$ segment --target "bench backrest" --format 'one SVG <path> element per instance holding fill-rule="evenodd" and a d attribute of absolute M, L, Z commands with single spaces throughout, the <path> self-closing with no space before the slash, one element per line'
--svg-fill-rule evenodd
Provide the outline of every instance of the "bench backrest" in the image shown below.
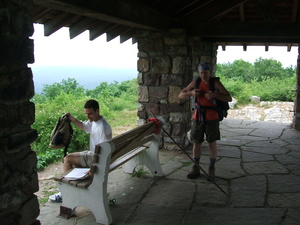
<path fill-rule="evenodd" d="M 113 138 L 112 141 L 115 145 L 115 149 L 112 154 L 111 159 L 111 163 L 113 162 L 120 157 L 132 150 L 143 145 L 152 140 L 152 136 L 154 133 L 156 124 L 153 122 L 149 122 L 124 133 Z"/>

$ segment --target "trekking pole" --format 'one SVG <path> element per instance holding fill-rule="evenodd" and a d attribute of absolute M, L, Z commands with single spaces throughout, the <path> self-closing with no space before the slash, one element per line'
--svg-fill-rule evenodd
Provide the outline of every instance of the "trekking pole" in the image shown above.
<path fill-rule="evenodd" d="M 163 127 L 162 125 L 161 127 L 165 134 L 167 134 L 168 137 L 183 151 L 181 152 L 184 152 L 193 163 L 196 164 L 194 160 L 184 149 L 181 145 L 179 145 Z M 215 184 L 216 187 L 224 193 L 229 200 L 230 200 L 230 196 L 213 180 L 215 179 L 213 179 L 211 180 L 213 184 Z M 209 176 L 206 172 L 200 165 L 199 163 L 198 165 L 200 169 L 205 175 L 206 177 L 210 177 Z M 157 119 L 156 117 L 150 109 L 150 111 L 151 113 L 155 119 Z"/>

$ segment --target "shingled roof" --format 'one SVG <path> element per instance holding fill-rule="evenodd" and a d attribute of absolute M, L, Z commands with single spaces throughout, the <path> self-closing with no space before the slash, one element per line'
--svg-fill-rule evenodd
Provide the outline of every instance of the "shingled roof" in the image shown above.
<path fill-rule="evenodd" d="M 44 35 L 48 36 L 63 27 L 69 27 L 70 37 L 71 39 L 89 29 L 89 36 L 92 41 L 106 32 L 108 42 L 119 35 L 121 43 L 131 38 L 135 42 L 134 36 L 138 30 L 142 29 L 162 31 L 167 31 L 172 28 L 184 28 L 189 36 L 205 41 L 215 42 L 222 46 L 231 45 L 254 45 L 275 46 L 287 46 L 289 50 L 292 46 L 296 46 L 300 43 L 299 4 L 299 0 L 203 0 L 118 0 L 33 0 L 34 6 L 31 11 L 33 17 L 34 23 L 44 24 Z"/>

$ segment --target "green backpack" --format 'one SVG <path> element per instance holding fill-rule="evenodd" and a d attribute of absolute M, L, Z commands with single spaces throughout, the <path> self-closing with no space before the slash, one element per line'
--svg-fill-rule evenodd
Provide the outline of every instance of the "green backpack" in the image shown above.
<path fill-rule="evenodd" d="M 53 130 L 50 137 L 50 142 L 49 147 L 53 149 L 58 149 L 65 148 L 64 151 L 64 156 L 66 156 L 67 152 L 67 148 L 68 148 L 72 138 L 73 134 L 73 129 L 70 123 L 70 121 L 67 115 L 64 115 L 58 119 L 58 121 Z"/>

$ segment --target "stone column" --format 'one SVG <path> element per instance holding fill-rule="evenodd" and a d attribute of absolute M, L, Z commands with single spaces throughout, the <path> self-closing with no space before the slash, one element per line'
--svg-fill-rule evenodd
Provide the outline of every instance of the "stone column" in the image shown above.
<path fill-rule="evenodd" d="M 191 82 L 194 76 L 197 76 L 197 66 L 200 61 L 210 62 L 215 64 L 216 47 L 211 43 L 205 43 L 191 39 L 187 36 L 184 30 L 178 29 L 173 29 L 166 33 L 146 31 L 140 31 L 137 35 L 138 48 L 139 52 L 138 69 L 139 72 L 138 79 L 139 86 L 138 91 L 138 99 L 139 103 L 138 110 L 138 125 L 144 124 L 146 120 L 154 115 L 163 117 L 166 122 L 163 128 L 180 144 L 186 144 L 186 134 L 189 129 L 191 114 L 191 99 L 181 100 L 178 98 L 179 92 Z M 164 147 L 168 149 L 179 149 L 166 134 L 164 134 Z"/>
<path fill-rule="evenodd" d="M 294 111 L 293 126 L 295 129 L 300 130 L 300 46 L 298 46 L 298 56 L 297 60 L 296 79 L 296 90 L 294 104 Z"/>
<path fill-rule="evenodd" d="M 0 224 L 40 224 L 36 219 L 39 214 L 39 204 L 37 198 L 34 194 L 38 189 L 38 178 L 36 170 L 37 158 L 35 152 L 31 150 L 30 145 L 37 137 L 37 132 L 31 128 L 35 118 L 35 106 L 30 101 L 34 94 L 34 90 L 33 79 L 31 70 L 26 64 L 34 62 L 33 49 L 33 40 L 29 39 L 33 32 L 33 25 L 29 11 L 32 3 L 32 0 L 1 0 L 0 7 L 0 122 L 0 174 Z"/>

